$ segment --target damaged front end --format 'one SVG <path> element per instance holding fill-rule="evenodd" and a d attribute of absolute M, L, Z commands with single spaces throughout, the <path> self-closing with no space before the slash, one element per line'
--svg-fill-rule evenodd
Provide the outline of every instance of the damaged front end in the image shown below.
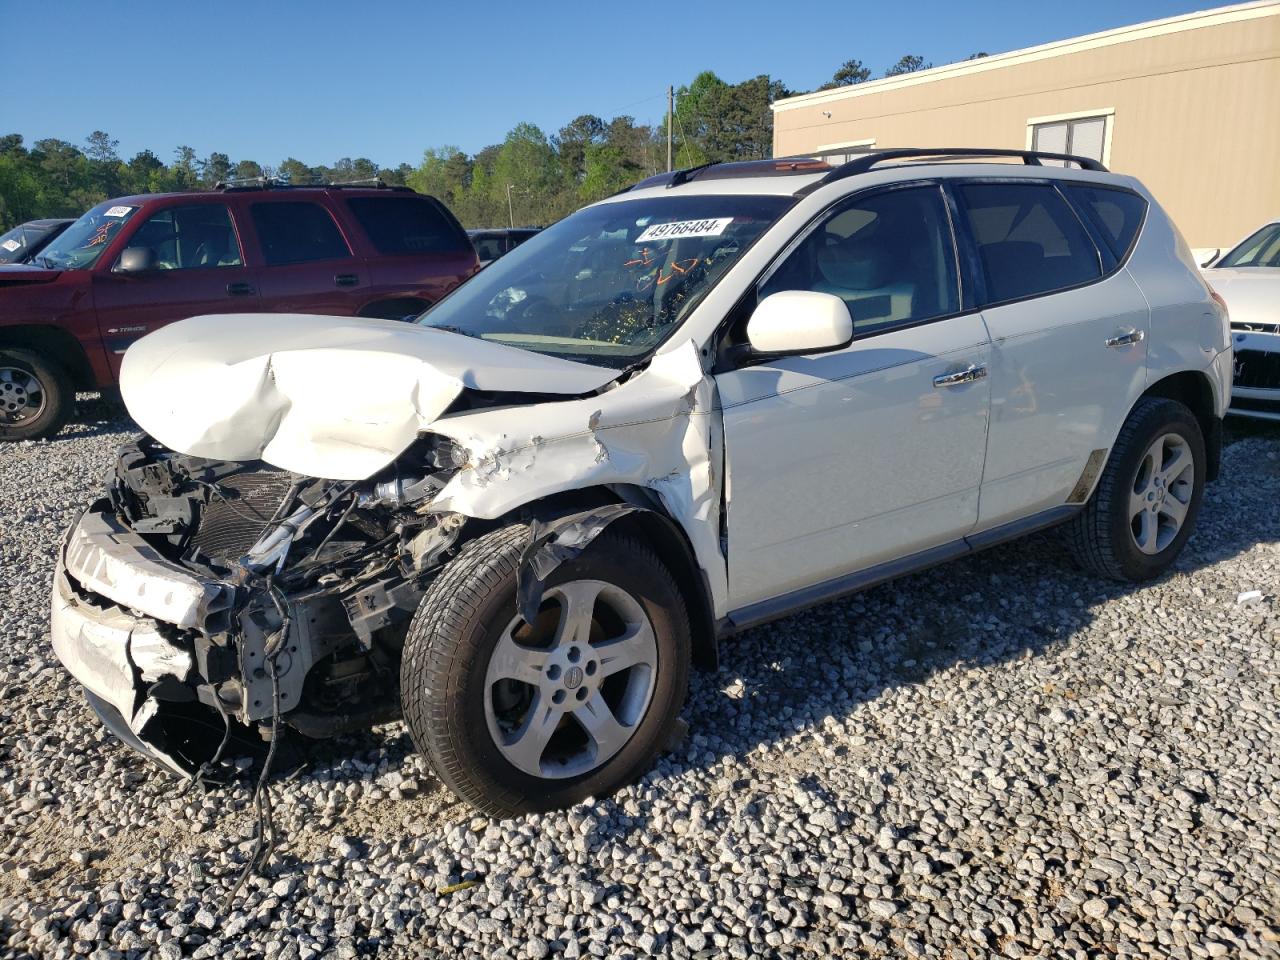
<path fill-rule="evenodd" d="M 123 446 L 108 478 L 107 495 L 90 506 L 66 536 L 55 575 L 51 627 L 53 645 L 60 660 L 85 688 L 92 705 L 120 738 L 178 772 L 192 773 L 213 756 L 229 730 L 267 735 L 276 717 L 306 736 L 321 737 L 394 718 L 399 712 L 399 664 L 405 633 L 426 587 L 455 547 L 467 518 L 430 507 L 465 458 L 448 439 L 427 435 L 414 442 L 390 465 L 364 481 L 321 480 L 290 473 L 260 461 L 231 462 L 178 454 L 147 438 Z"/>

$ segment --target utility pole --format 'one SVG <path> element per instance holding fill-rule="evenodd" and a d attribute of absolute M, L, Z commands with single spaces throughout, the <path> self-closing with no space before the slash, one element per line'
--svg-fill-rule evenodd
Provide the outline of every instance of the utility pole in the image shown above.
<path fill-rule="evenodd" d="M 506 193 L 508 202 L 509 214 L 509 225 L 513 230 L 515 226 L 514 219 L 512 196 L 512 183 L 506 183 Z"/>
<path fill-rule="evenodd" d="M 667 93 L 668 104 L 667 113 L 667 171 L 671 172 L 673 168 L 673 121 L 674 105 L 673 86 L 669 85 Z"/>

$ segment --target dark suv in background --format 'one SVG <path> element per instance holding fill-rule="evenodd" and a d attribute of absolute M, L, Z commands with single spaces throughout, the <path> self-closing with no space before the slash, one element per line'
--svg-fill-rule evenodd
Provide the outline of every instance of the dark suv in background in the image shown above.
<path fill-rule="evenodd" d="M 29 262 L 46 246 L 70 225 L 74 220 L 66 218 L 32 220 L 17 226 L 0 236 L 0 265 Z"/>
<path fill-rule="evenodd" d="M 0 267 L 0 440 L 33 439 L 55 433 L 72 410 L 75 391 L 113 388 L 125 349 L 140 337 L 171 322 L 201 314 L 262 312 L 359 316 L 396 319 L 421 312 L 479 269 L 477 254 L 457 220 L 439 200 L 400 187 L 337 185 L 298 188 L 266 181 L 223 186 L 212 192 L 144 195 L 108 200 L 84 214 L 28 264 Z"/>

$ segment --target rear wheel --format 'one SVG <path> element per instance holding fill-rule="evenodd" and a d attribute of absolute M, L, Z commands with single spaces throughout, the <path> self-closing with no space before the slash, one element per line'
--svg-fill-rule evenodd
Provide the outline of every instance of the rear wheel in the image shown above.
<path fill-rule="evenodd" d="M 682 598 L 668 571 L 644 543 L 607 530 L 578 558 L 564 562 L 548 579 L 537 618 L 529 624 L 516 612 L 516 572 L 529 530 L 517 525 L 496 531 L 474 541 L 442 572 L 424 598 L 407 637 L 401 677 L 402 700 L 410 733 L 443 782 L 461 797 L 488 814 L 507 815 L 558 808 L 618 789 L 646 771 L 670 736 L 686 693 L 690 646 L 688 621 Z"/>
<path fill-rule="evenodd" d="M 22 349 L 0 348 L 0 441 L 36 439 L 49 436 L 57 432 L 67 420 L 74 404 L 74 390 L 67 375 L 61 366 L 39 353 Z"/>
<path fill-rule="evenodd" d="M 1203 495 L 1206 469 L 1204 442 L 1198 421 L 1188 408 L 1173 400 L 1150 398 L 1139 401 L 1124 424 L 1098 486 L 1083 511 L 1065 529 L 1067 540 L 1080 564 L 1091 572 L 1113 579 L 1138 583 L 1163 574 L 1175 561 L 1192 533 Z"/>

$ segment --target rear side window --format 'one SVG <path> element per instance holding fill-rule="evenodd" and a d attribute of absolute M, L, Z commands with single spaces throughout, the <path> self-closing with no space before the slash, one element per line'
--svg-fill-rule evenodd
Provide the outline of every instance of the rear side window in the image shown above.
<path fill-rule="evenodd" d="M 959 191 L 986 278 L 987 303 L 998 303 L 1035 296 L 1085 283 L 1103 275 L 1098 250 L 1072 209 L 1052 186 L 1042 184 L 972 183 L 960 186 Z"/>
<path fill-rule="evenodd" d="M 376 249 L 384 255 L 435 253 L 453 253 L 467 248 L 466 239 L 442 212 L 428 199 L 403 196 L 361 197 L 348 200 L 349 206 Z"/>
<path fill-rule="evenodd" d="M 267 265 L 280 265 L 350 257 L 351 253 L 331 215 L 325 207 L 311 202 L 288 201 L 284 202 L 256 203 L 251 206 L 251 214 Z"/>
<path fill-rule="evenodd" d="M 490 261 L 498 259 L 507 251 L 501 235 L 482 235 L 474 238 L 473 243 L 479 258 L 484 261 Z"/>
<path fill-rule="evenodd" d="M 1122 261 L 1130 250 L 1144 221 L 1147 210 L 1147 203 L 1144 198 L 1126 190 L 1103 188 L 1082 184 L 1068 184 L 1065 189 L 1076 204 L 1090 219 L 1118 261 Z"/>

